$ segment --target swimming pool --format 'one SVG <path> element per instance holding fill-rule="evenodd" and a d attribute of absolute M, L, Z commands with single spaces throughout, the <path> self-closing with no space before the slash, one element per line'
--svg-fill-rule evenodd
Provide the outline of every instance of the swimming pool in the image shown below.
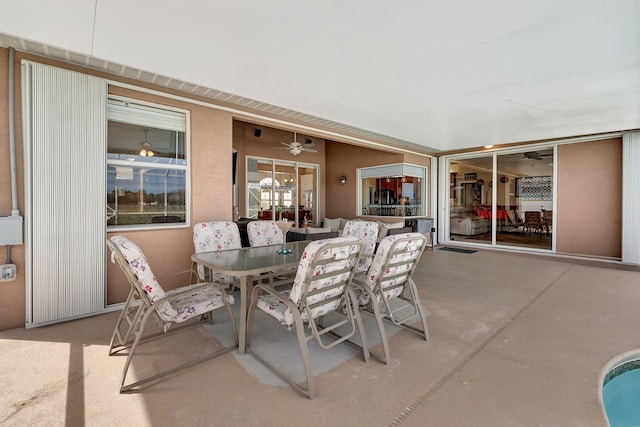
<path fill-rule="evenodd" d="M 619 364 L 610 370 L 605 376 L 603 381 L 602 396 L 603 405 L 611 427 L 628 426 L 640 426 L 640 357 Z"/>

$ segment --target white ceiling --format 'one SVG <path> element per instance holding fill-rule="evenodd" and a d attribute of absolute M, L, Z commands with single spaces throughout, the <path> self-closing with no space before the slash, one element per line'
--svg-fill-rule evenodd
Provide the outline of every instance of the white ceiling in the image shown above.
<path fill-rule="evenodd" d="M 368 0 L 305 2 L 289 0 L 259 1 L 184 0 L 180 1 L 122 0 L 24 0 L 3 2 L 0 17 L 0 44 L 68 60 L 201 94 L 222 93 L 231 101 L 260 110 L 264 105 L 281 107 L 290 116 L 304 121 L 310 117 L 325 126 L 370 132 L 438 151 L 617 131 L 640 128 L 640 0 L 458 0 L 442 1 L 410 0 L 399 2 Z"/>

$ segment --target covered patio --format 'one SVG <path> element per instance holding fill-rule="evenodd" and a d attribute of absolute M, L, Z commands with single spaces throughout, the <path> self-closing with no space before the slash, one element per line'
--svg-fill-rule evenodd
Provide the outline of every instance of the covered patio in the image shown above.
<path fill-rule="evenodd" d="M 15 329 L 0 333 L 2 395 L 0 399 L 0 425 L 74 425 L 243 425 L 277 426 L 288 425 L 401 425 L 414 426 L 607 425 L 598 400 L 602 374 L 620 354 L 638 349 L 640 272 L 572 262 L 556 258 L 525 256 L 483 250 L 469 254 L 442 250 L 426 251 L 415 277 L 422 301 L 429 309 L 430 342 L 403 330 L 391 337 L 392 364 L 385 365 L 373 360 L 366 364 L 355 352 L 353 357 L 318 375 L 318 396 L 313 400 L 304 399 L 286 385 L 268 384 L 241 364 L 239 358 L 252 358 L 230 353 L 188 369 L 133 394 L 118 394 L 118 384 L 125 357 L 107 356 L 109 340 L 118 312 L 32 329 Z M 211 350 L 215 344 L 214 331 L 208 325 L 157 342 L 172 356 L 183 357 Z M 331 350 L 318 354 L 318 358 L 332 358 Z M 152 348 L 147 355 L 150 367 L 154 364 Z"/>

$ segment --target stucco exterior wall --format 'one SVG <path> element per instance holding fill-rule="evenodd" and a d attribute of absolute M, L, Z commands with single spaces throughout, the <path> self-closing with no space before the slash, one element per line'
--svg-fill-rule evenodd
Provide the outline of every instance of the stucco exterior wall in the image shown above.
<path fill-rule="evenodd" d="M 326 176 L 325 186 L 328 196 L 326 200 L 326 207 L 325 216 L 329 218 L 354 218 L 362 213 L 357 211 L 357 188 L 359 184 L 357 177 L 357 168 L 389 164 L 400 163 L 404 162 L 404 155 L 400 153 L 389 153 L 356 146 L 348 145 L 335 142 L 327 142 L 325 146 L 327 159 Z M 346 184 L 340 184 L 339 179 L 344 174 L 347 178 Z"/>
<path fill-rule="evenodd" d="M 622 190 L 622 146 L 621 137 L 605 140 L 558 146 L 558 161 L 557 228 L 557 252 L 619 259 L 621 255 Z"/>
<path fill-rule="evenodd" d="M 246 196 L 246 156 L 250 156 L 271 159 L 275 159 L 290 162 L 298 162 L 319 165 L 320 183 L 324 182 L 326 158 L 325 139 L 314 137 L 314 148 L 318 153 L 305 152 L 295 156 L 289 153 L 280 142 L 292 142 L 292 132 L 264 126 L 260 126 L 240 121 L 234 121 L 233 128 L 233 146 L 238 152 L 238 196 L 240 216 L 246 216 L 246 208 L 245 204 Z M 324 185 L 320 184 L 320 219 L 324 214 L 324 198 L 325 192 Z M 263 131 L 259 137 L 255 136 L 255 128 L 259 128 Z M 304 136 L 298 134 L 297 141 L 302 143 Z"/>

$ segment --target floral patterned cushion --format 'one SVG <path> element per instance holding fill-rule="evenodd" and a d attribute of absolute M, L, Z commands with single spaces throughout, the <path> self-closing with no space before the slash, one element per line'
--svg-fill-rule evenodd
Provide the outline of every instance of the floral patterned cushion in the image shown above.
<path fill-rule="evenodd" d="M 219 287 L 212 286 L 200 289 L 196 291 L 175 297 L 161 303 L 156 309 L 158 314 L 163 321 L 180 323 L 190 318 L 207 312 L 220 307 L 224 304 L 222 298 L 226 296 L 228 303 L 233 303 L 233 297 L 227 297 Z M 152 305 L 161 298 L 187 291 L 189 287 L 180 288 L 165 292 L 155 278 L 141 249 L 134 243 L 122 236 L 113 236 L 110 240 L 116 245 L 136 276 L 140 285 L 146 293 Z"/>
<path fill-rule="evenodd" d="M 196 253 L 216 251 L 241 248 L 241 242 L 239 230 L 237 224 L 233 222 L 224 221 L 201 222 L 194 226 L 193 233 L 194 246 Z M 214 272 L 213 271 L 211 281 L 225 286 L 233 283 L 234 277 Z M 198 263 L 197 270 L 200 280 L 205 280 L 205 267 Z"/>
<path fill-rule="evenodd" d="M 342 281 L 348 280 L 355 261 L 355 257 L 349 259 L 349 255 L 358 254 L 357 238 L 340 237 L 313 241 L 307 246 L 301 258 L 291 291 L 281 292 L 297 306 L 303 295 L 306 283 L 310 282 L 309 289 L 314 290 L 330 287 Z M 257 307 L 274 317 L 284 325 L 292 326 L 294 320 L 293 314 L 286 304 L 278 301 L 274 296 L 264 295 L 259 297 Z M 344 286 L 340 286 L 323 293 L 308 297 L 306 302 L 310 305 L 322 300 L 330 299 L 344 292 L 347 282 Z M 338 309 L 342 303 L 341 299 L 337 299 L 330 304 L 321 305 L 312 310 L 312 317 L 316 318 Z M 349 269 L 345 273 L 317 280 L 313 280 L 314 276 L 329 272 L 336 271 L 342 269 Z M 311 264 L 317 253 L 320 260 L 333 259 L 333 261 L 326 264 L 318 265 L 312 270 Z M 308 320 L 307 312 L 302 312 L 302 320 Z M 339 244 L 340 246 L 332 248 L 325 247 L 332 244 Z"/>
<path fill-rule="evenodd" d="M 262 246 L 278 244 L 283 244 L 283 232 L 274 221 L 252 221 L 247 224 L 247 230 L 250 246 Z"/>
<path fill-rule="evenodd" d="M 400 287 L 387 291 L 386 288 L 393 285 L 405 283 L 414 267 L 416 259 L 419 255 L 422 248 L 426 243 L 425 237 L 420 233 L 406 233 L 402 234 L 391 235 L 384 238 L 379 245 L 370 267 L 363 281 L 365 289 L 355 288 L 354 291 L 357 300 L 360 305 L 366 305 L 370 299 L 370 294 L 372 291 L 379 301 L 382 297 L 378 290 L 377 284 L 380 282 L 384 298 L 389 299 L 396 297 L 402 293 L 404 287 Z M 401 249 L 402 253 L 390 254 L 390 250 L 393 243 L 402 238 L 409 238 L 410 240 L 400 243 L 395 250 Z M 403 262 L 400 265 L 381 271 L 389 256 L 392 263 Z M 385 280 L 386 277 L 394 276 L 403 272 L 407 273 L 390 279 Z"/>
<path fill-rule="evenodd" d="M 205 287 L 193 292 L 186 294 L 181 294 L 191 288 L 202 284 L 196 284 L 189 286 L 166 292 L 168 296 L 179 291 L 181 295 L 175 298 L 170 299 L 169 302 L 172 307 L 178 314 L 169 320 L 178 323 L 180 323 L 193 317 L 213 310 L 224 306 L 223 298 L 225 298 L 229 304 L 233 304 L 234 300 L 233 296 L 227 295 L 220 287 L 214 286 Z"/>
<path fill-rule="evenodd" d="M 136 276 L 140 285 L 148 295 L 149 301 L 153 304 L 159 299 L 165 297 L 165 292 L 157 281 L 150 267 L 144 254 L 138 246 L 133 242 L 122 236 L 113 236 L 110 240 L 116 245 Z M 177 311 L 172 307 L 168 301 L 164 301 L 157 309 L 158 313 L 163 320 L 169 321 L 179 315 Z"/>
<path fill-rule="evenodd" d="M 356 269 L 356 273 L 366 272 L 371 264 L 377 241 L 379 226 L 378 222 L 357 220 L 349 220 L 345 226 L 342 235 L 344 237 L 355 237 L 359 239 L 363 245 L 362 256 Z"/>

